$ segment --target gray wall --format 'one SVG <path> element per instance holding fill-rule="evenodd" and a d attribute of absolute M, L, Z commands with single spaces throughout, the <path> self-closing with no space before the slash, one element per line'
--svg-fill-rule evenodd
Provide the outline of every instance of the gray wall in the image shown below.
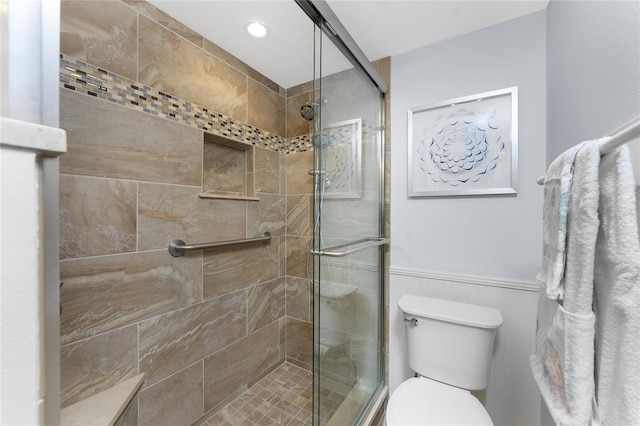
<path fill-rule="evenodd" d="M 548 114 L 547 131 L 547 160 L 548 164 L 558 155 L 571 146 L 584 140 L 601 137 L 640 114 L 640 1 L 562 1 L 552 0 L 548 6 L 547 59 L 548 96 L 547 101 Z"/>
<path fill-rule="evenodd" d="M 535 330 L 535 292 L 518 290 L 516 284 L 531 281 L 537 272 L 541 255 L 542 187 L 535 185 L 535 179 L 558 154 L 581 140 L 602 136 L 640 114 L 640 2 L 551 1 L 548 10 L 392 58 L 392 140 L 392 240 L 390 310 L 390 378 L 391 390 L 407 377 L 402 319 L 395 305 L 400 295 L 406 293 L 448 298 L 495 307 L 504 312 L 505 324 L 498 334 L 491 381 L 484 403 L 496 424 L 552 424 L 547 414 L 540 411 L 540 398 L 529 371 L 528 354 Z M 518 197 L 407 199 L 407 133 L 406 112 L 408 108 L 513 85 L 519 86 L 520 104 L 520 176 Z M 496 277 L 503 281 L 480 280 L 478 276 Z"/>
<path fill-rule="evenodd" d="M 545 170 L 546 86 L 546 22 L 545 11 L 531 15 L 392 58 L 392 141 L 392 216 L 391 223 L 392 247 L 391 266 L 422 270 L 430 270 L 532 281 L 538 271 L 541 254 L 542 190 L 534 182 Z M 407 199 L 407 109 L 418 106 L 433 104 L 450 99 L 504 88 L 519 86 L 519 180 L 517 196 L 434 198 Z"/>
<path fill-rule="evenodd" d="M 391 390 L 412 375 L 406 364 L 405 333 L 401 314 L 396 303 L 403 293 L 449 299 L 496 308 L 502 312 L 505 324 L 498 332 L 489 387 L 481 398 L 496 425 L 540 424 L 540 395 L 531 374 L 528 361 L 535 335 L 537 288 L 533 281 L 539 268 L 542 242 L 542 188 L 534 181 L 545 171 L 546 97 L 546 13 L 544 11 L 392 58 L 392 126 L 391 271 L 389 299 L 389 381 Z M 407 109 L 512 86 L 519 87 L 519 183 L 517 196 L 507 196 L 407 199 Z"/>

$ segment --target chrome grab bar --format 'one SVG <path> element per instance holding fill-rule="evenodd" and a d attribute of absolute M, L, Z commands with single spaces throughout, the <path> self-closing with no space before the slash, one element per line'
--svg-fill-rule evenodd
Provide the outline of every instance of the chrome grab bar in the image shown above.
<path fill-rule="evenodd" d="M 178 239 L 171 242 L 168 248 L 170 254 L 175 257 L 183 256 L 185 252 L 215 248 L 259 242 L 267 242 L 271 240 L 271 235 L 269 232 L 265 232 L 262 237 L 232 240 L 224 241 L 220 242 L 206 243 L 187 245 L 183 240 Z"/>
<path fill-rule="evenodd" d="M 331 257 L 342 257 L 373 247 L 387 244 L 391 241 L 387 238 L 370 237 L 364 238 L 324 248 L 320 250 L 312 250 L 311 253 L 315 255 L 321 255 Z M 364 243 L 369 241 L 370 243 L 353 249 L 342 252 L 337 252 L 333 251 L 333 250 L 358 244 Z"/>

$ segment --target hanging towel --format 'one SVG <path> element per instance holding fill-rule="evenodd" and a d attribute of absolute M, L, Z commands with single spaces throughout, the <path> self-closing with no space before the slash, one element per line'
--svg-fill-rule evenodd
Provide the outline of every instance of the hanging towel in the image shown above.
<path fill-rule="evenodd" d="M 567 215 L 569 204 L 569 195 L 573 178 L 573 170 L 575 158 L 581 145 L 576 145 L 559 156 L 550 166 L 544 178 L 544 197 L 543 220 L 544 225 L 543 236 L 543 263 L 541 271 L 537 278 L 538 281 L 544 284 L 547 296 L 552 299 L 562 299 L 564 295 L 564 273 L 566 250 L 566 235 Z"/>
<path fill-rule="evenodd" d="M 634 178 L 628 146 L 624 146 L 602 157 L 600 168 L 600 227 L 595 256 L 595 279 L 596 349 L 596 398 L 603 425 L 640 425 L 640 245 L 638 233 Z"/>
<path fill-rule="evenodd" d="M 536 346 L 530 360 L 532 372 L 554 421 L 559 425 L 585 425 L 590 422 L 594 387 L 594 335 L 595 316 L 592 311 L 594 256 L 599 224 L 597 212 L 599 191 L 598 182 L 598 170 L 600 155 L 597 141 L 587 141 L 561 155 L 550 167 L 551 175 L 545 177 L 543 269 L 537 278 L 543 287 L 539 297 Z M 554 231 L 564 235 L 559 237 Z"/>

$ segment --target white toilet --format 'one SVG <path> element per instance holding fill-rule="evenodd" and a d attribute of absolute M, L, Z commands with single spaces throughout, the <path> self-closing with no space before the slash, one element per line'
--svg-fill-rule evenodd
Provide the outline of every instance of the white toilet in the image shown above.
<path fill-rule="evenodd" d="M 392 394 L 387 404 L 386 420 L 387 426 L 412 425 L 494 425 L 480 401 L 471 394 L 469 390 L 481 390 L 488 386 L 495 333 L 503 322 L 501 312 L 495 309 L 446 300 L 407 295 L 403 295 L 397 303 L 403 313 L 407 338 L 408 365 L 415 372 L 417 377 L 406 380 Z"/>

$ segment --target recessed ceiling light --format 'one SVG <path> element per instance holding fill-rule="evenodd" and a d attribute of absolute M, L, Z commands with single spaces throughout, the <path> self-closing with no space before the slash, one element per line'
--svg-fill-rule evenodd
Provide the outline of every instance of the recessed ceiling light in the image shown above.
<path fill-rule="evenodd" d="M 253 36 L 259 38 L 263 37 L 266 35 L 267 31 L 266 27 L 261 23 L 257 22 L 251 22 L 247 27 L 247 31 Z"/>

